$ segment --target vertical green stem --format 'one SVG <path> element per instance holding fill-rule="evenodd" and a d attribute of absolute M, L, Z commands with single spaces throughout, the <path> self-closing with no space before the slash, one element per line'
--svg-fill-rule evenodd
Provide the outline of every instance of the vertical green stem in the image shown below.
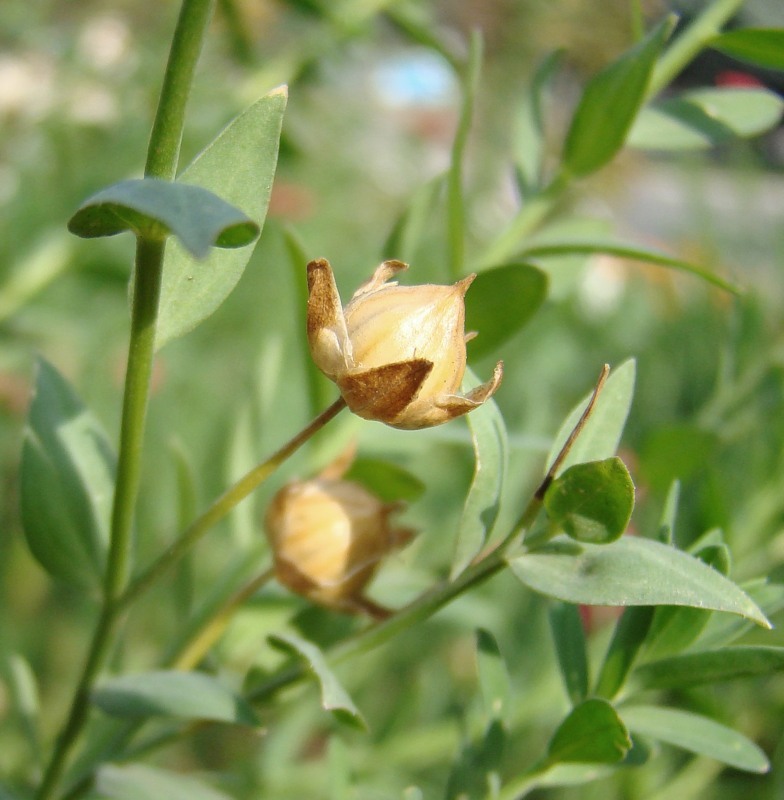
<path fill-rule="evenodd" d="M 713 37 L 719 33 L 724 25 L 740 8 L 746 0 L 716 0 L 703 11 L 674 41 L 657 63 L 649 87 L 648 96 L 653 97 L 670 83 L 691 60 L 702 50 Z"/>
<path fill-rule="evenodd" d="M 104 600 L 84 666 L 63 728 L 44 774 L 36 800 L 50 800 L 57 790 L 70 755 L 88 719 L 89 697 L 93 685 L 111 649 L 119 615 L 116 601 L 128 582 L 133 516 L 141 472 L 141 455 L 152 368 L 164 249 L 164 241 L 140 238 L 137 246 L 131 328 L 122 414 L 117 476 L 111 524 L 110 545 L 104 584 Z M 212 5 L 212 0 L 183 0 L 165 76 L 159 105 L 150 140 L 145 175 L 171 180 L 176 172 L 186 104 Z"/>

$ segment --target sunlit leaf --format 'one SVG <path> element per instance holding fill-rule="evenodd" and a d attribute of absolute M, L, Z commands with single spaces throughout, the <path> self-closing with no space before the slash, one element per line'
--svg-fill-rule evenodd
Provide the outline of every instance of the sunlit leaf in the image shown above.
<path fill-rule="evenodd" d="M 575 464 L 606 459 L 615 455 L 631 405 L 634 389 L 636 367 L 633 359 L 629 359 L 613 370 L 606 382 L 597 400 L 590 418 L 572 447 L 569 454 L 561 466 L 559 474 Z M 552 464 L 583 413 L 592 395 L 588 394 L 569 414 L 556 435 L 546 463 L 547 469 Z"/>
<path fill-rule="evenodd" d="M 758 773 L 767 772 L 769 765 L 768 759 L 760 748 L 743 735 L 709 718 L 688 712 L 666 708 L 647 706 L 634 706 L 621 709 L 621 717 L 632 733 L 639 733 L 686 750 L 712 758 L 741 770 Z"/>
<path fill-rule="evenodd" d="M 67 224 L 71 232 L 84 238 L 111 236 L 129 230 L 142 237 L 157 239 L 173 234 L 195 258 L 204 258 L 213 246 L 228 248 L 244 247 L 254 241 L 260 228 L 241 211 L 206 189 L 184 183 L 150 178 L 125 180 L 109 187 L 88 198 Z"/>
<path fill-rule="evenodd" d="M 705 685 L 733 680 L 745 679 L 784 671 L 784 648 L 769 646 L 739 646 L 684 654 L 649 662 L 635 669 L 634 677 L 641 687 L 647 689 L 676 689 L 692 686 Z"/>
<path fill-rule="evenodd" d="M 784 109 L 784 100 L 774 92 L 761 88 L 731 88 L 727 87 L 692 90 L 663 100 L 643 110 L 638 117 L 627 139 L 628 146 L 644 149 L 663 150 L 695 150 L 714 146 L 734 138 L 750 138 L 768 131 L 778 123 Z"/>
<path fill-rule="evenodd" d="M 505 424 L 496 403 L 491 399 L 465 417 L 471 432 L 475 455 L 474 476 L 466 498 L 457 533 L 451 573 L 452 580 L 460 574 L 481 549 L 490 533 L 497 518 L 508 458 L 508 445 Z M 464 385 L 474 387 L 482 381 L 467 368 Z"/>
<path fill-rule="evenodd" d="M 100 425 L 63 377 L 47 361 L 39 360 L 34 394 L 25 431 L 20 475 L 21 515 L 27 542 L 34 556 L 53 576 L 72 583 L 95 585 L 101 582 L 108 542 L 111 507 L 114 492 L 115 458 L 110 444 Z"/>
<path fill-rule="evenodd" d="M 727 612 L 743 616 L 766 628 L 771 626 L 758 607 L 738 586 L 699 560 L 677 549 L 654 541 L 626 535 L 609 545 L 591 545 L 560 538 L 529 553 L 510 558 L 511 570 L 522 582 L 538 592 L 569 602 L 596 605 L 630 606 L 635 605 L 681 605 Z"/>
<path fill-rule="evenodd" d="M 271 92 L 234 120 L 196 159 L 177 180 L 207 189 L 244 211 L 259 229 L 264 225 L 277 161 L 280 132 L 288 94 L 284 86 Z M 204 260 L 196 260 L 174 240 L 166 247 L 156 341 L 158 349 L 171 339 L 186 333 L 216 310 L 238 282 L 253 252 L 253 244 L 231 250 L 213 250 Z"/>
<path fill-rule="evenodd" d="M 629 522 L 634 505 L 634 486 L 627 469 L 618 457 L 573 465 L 559 476 L 549 487 L 544 498 L 545 509 L 551 520 L 559 525 L 570 537 L 582 542 L 606 544 L 615 540 L 623 534 Z"/>
<path fill-rule="evenodd" d="M 312 643 L 291 634 L 276 634 L 268 638 L 272 644 L 305 660 L 319 683 L 321 688 L 322 707 L 326 710 L 331 712 L 339 719 L 355 727 L 365 728 L 366 724 L 360 712 L 329 666 L 322 651 Z"/>
<path fill-rule="evenodd" d="M 160 715 L 188 719 L 205 719 L 249 725 L 254 725 L 258 722 L 252 708 L 239 696 L 214 677 L 204 673 L 164 670 L 137 674 L 128 674 L 106 680 L 100 683 L 92 695 L 93 702 L 106 713 L 115 716 L 129 718 L 141 718 Z"/>
<path fill-rule="evenodd" d="M 635 117 L 645 100 L 650 77 L 658 56 L 672 28 L 673 20 L 669 17 L 655 27 L 646 37 L 593 77 L 587 85 L 572 119 L 565 141 L 563 156 L 563 165 L 567 172 L 579 177 L 595 171 L 609 162 L 622 147 Z"/>
<path fill-rule="evenodd" d="M 769 69 L 784 70 L 784 28 L 742 28 L 724 32 L 708 42 L 709 46 L 719 50 L 737 59 L 755 64 Z"/>
<path fill-rule="evenodd" d="M 547 297 L 548 278 L 541 270 L 527 264 L 509 264 L 480 272 L 471 285 L 465 299 L 466 307 L 466 330 L 479 333 L 468 345 L 468 356 L 472 361 L 494 352 L 501 356 L 500 346 L 527 324 Z"/>

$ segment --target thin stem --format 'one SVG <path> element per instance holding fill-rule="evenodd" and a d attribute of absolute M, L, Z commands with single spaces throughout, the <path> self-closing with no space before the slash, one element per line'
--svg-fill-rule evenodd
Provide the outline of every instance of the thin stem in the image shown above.
<path fill-rule="evenodd" d="M 82 673 L 76 688 L 68 716 L 46 769 L 36 799 L 49 800 L 57 790 L 69 756 L 87 721 L 91 688 L 110 651 L 119 616 L 118 598 L 127 584 L 130 558 L 133 517 L 141 472 L 141 456 L 152 367 L 164 248 L 164 241 L 139 238 L 137 245 L 131 327 L 121 425 L 117 475 L 111 522 L 110 544 L 104 583 L 104 600 Z M 211 0 L 184 0 L 174 35 L 170 57 L 148 151 L 146 174 L 161 178 L 174 178 L 184 123 L 184 112 L 211 6 Z"/>
<path fill-rule="evenodd" d="M 286 460 L 345 407 L 345 400 L 339 398 L 299 433 L 271 456 L 253 468 L 230 487 L 203 512 L 158 559 L 132 581 L 117 602 L 118 608 L 123 609 L 127 607 L 156 581 L 178 560 L 210 529 L 261 484 Z"/>
<path fill-rule="evenodd" d="M 274 569 L 267 569 L 238 590 L 209 618 L 203 626 L 187 644 L 179 655 L 172 660 L 171 669 L 186 671 L 196 668 L 211 648 L 224 632 L 238 608 L 254 595 L 258 590 L 274 577 Z"/>
<path fill-rule="evenodd" d="M 691 24 L 674 40 L 672 44 L 657 62 L 648 90 L 648 97 L 653 97 L 668 85 L 683 69 L 708 43 L 713 37 L 719 33 L 726 22 L 741 8 L 746 0 L 717 0 L 697 16 Z"/>

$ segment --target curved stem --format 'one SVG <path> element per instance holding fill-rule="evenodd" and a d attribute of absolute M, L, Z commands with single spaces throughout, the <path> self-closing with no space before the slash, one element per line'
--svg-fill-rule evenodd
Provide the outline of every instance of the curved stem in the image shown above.
<path fill-rule="evenodd" d="M 118 608 L 123 609 L 130 605 L 139 595 L 145 591 L 178 560 L 211 528 L 262 483 L 289 457 L 342 410 L 347 405 L 341 397 L 315 419 L 298 434 L 267 459 L 253 468 L 230 487 L 201 514 L 158 559 L 132 581 L 123 594 L 117 601 Z"/>

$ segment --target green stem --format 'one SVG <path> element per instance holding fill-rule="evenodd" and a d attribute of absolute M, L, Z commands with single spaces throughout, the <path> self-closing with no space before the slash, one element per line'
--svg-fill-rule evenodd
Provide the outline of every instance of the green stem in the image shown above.
<path fill-rule="evenodd" d="M 212 527 L 253 491 L 298 449 L 345 407 L 345 402 L 341 397 L 324 411 L 305 428 L 271 456 L 253 468 L 230 487 L 199 517 L 184 531 L 176 541 L 143 572 L 134 579 L 117 602 L 118 609 L 125 609 L 141 594 L 145 591 L 178 560 Z"/>
<path fill-rule="evenodd" d="M 69 757 L 88 719 L 89 697 L 93 685 L 111 649 L 120 611 L 116 601 L 125 588 L 128 578 L 134 510 L 141 472 L 141 456 L 152 368 L 164 249 L 164 241 L 139 238 L 137 245 L 131 327 L 121 425 L 117 475 L 111 522 L 110 544 L 104 583 L 103 605 L 67 718 L 43 777 L 36 800 L 49 800 L 56 792 Z M 211 8 L 211 0 L 183 0 L 150 141 L 145 175 L 171 179 L 175 175 L 184 122 L 185 107 Z"/>
<path fill-rule="evenodd" d="M 691 24 L 674 40 L 672 44 L 657 62 L 648 90 L 648 98 L 653 97 L 668 85 L 683 69 L 708 43 L 712 38 L 718 34 L 726 23 L 744 4 L 745 0 L 717 0 L 697 16 Z"/>

